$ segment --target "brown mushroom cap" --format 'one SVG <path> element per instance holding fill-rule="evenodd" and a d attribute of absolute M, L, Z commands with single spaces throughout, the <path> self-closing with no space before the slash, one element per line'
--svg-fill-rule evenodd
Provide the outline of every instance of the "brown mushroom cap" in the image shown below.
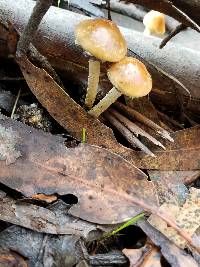
<path fill-rule="evenodd" d="M 157 11 L 151 10 L 144 16 L 143 23 L 150 31 L 151 32 L 157 34 L 164 34 L 165 32 L 165 16 L 164 14 Z"/>
<path fill-rule="evenodd" d="M 126 57 L 120 61 L 116 63 L 111 64 L 109 68 L 107 73 L 108 77 L 111 82 L 115 87 L 119 91 L 123 94 L 133 98 L 141 97 L 146 95 L 151 91 L 152 87 L 152 81 L 151 76 L 143 63 L 136 59 L 131 57 Z"/>
<path fill-rule="evenodd" d="M 79 45 L 81 45 L 84 50 L 88 52 L 95 57 L 103 61 L 116 62 L 122 59 L 126 55 L 127 51 L 127 47 L 126 42 L 119 29 L 116 24 L 111 21 L 103 19 L 91 19 L 82 21 L 76 26 L 75 31 L 76 40 Z"/>

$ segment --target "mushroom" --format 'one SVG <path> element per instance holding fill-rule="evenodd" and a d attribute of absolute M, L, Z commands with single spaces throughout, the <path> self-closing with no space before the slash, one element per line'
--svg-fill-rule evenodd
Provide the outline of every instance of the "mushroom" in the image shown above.
<path fill-rule="evenodd" d="M 144 16 L 143 23 L 145 26 L 144 34 L 147 35 L 151 35 L 151 33 L 155 34 L 162 35 L 165 33 L 165 16 L 164 14 L 154 10 L 151 10 Z"/>
<path fill-rule="evenodd" d="M 97 117 L 103 112 L 123 94 L 132 98 L 136 98 L 141 97 L 147 95 L 151 91 L 152 87 L 152 81 L 151 77 L 144 64 L 135 58 L 130 57 L 126 57 L 120 61 L 116 63 L 112 63 L 107 72 L 109 79 L 114 86 L 102 100 L 88 112 L 90 115 Z"/>
<path fill-rule="evenodd" d="M 119 29 L 115 23 L 111 21 L 104 19 L 91 19 L 82 21 L 76 26 L 75 31 L 76 42 L 87 52 L 94 58 L 89 59 L 89 68 L 88 85 L 86 97 L 85 102 L 86 107 L 92 108 L 97 93 L 97 89 L 99 80 L 100 70 L 100 64 L 99 60 L 103 61 L 116 62 L 124 58 L 127 52 L 127 47 L 126 42 Z"/>

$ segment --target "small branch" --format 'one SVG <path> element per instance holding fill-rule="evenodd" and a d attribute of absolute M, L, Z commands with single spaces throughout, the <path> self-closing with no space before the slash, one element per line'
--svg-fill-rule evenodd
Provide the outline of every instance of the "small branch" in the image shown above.
<path fill-rule="evenodd" d="M 172 142 L 174 141 L 172 137 L 171 138 L 170 133 L 143 115 L 135 110 L 134 110 L 128 106 L 125 105 L 119 102 L 115 102 L 114 105 L 117 109 L 121 111 L 126 113 L 129 116 L 133 118 L 135 118 L 139 121 L 143 123 L 148 126 L 162 136 L 163 138 L 168 140 Z"/>
<path fill-rule="evenodd" d="M 181 128 L 179 129 L 184 129 L 183 125 L 180 124 L 180 123 L 173 119 L 169 117 L 165 114 L 157 110 L 157 112 L 158 116 L 162 118 L 170 123 L 176 127 Z"/>
<path fill-rule="evenodd" d="M 110 113 L 108 112 L 104 112 L 103 116 L 121 133 L 124 137 L 133 147 L 137 147 L 141 149 L 144 152 L 153 157 L 155 157 L 155 156 L 144 144 L 140 142 L 138 138 L 137 139 L 131 131 L 130 131 L 118 120 Z"/>
<path fill-rule="evenodd" d="M 176 35 L 187 28 L 187 26 L 183 24 L 179 24 L 172 32 L 163 39 L 159 47 L 161 49 Z"/>
<path fill-rule="evenodd" d="M 17 48 L 16 57 L 18 60 L 26 55 L 30 44 L 33 39 L 35 34 L 42 19 L 50 7 L 53 1 L 54 0 L 37 0 L 37 1 L 31 15 L 29 20 L 19 40 Z"/>
<path fill-rule="evenodd" d="M 115 110 L 110 108 L 109 111 L 112 115 L 113 115 L 123 124 L 133 133 L 137 136 L 139 135 L 142 136 L 146 137 L 149 140 L 156 145 L 160 146 L 161 148 L 165 149 L 165 147 L 157 140 L 153 137 L 138 126 L 134 123 L 121 114 Z"/>

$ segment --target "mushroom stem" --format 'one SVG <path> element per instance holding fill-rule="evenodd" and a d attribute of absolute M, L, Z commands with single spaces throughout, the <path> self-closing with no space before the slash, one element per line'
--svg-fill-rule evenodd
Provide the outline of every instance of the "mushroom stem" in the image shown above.
<path fill-rule="evenodd" d="M 143 34 L 146 36 L 150 36 L 151 34 L 151 32 L 149 28 L 147 27 L 145 27 Z"/>
<path fill-rule="evenodd" d="M 95 100 L 97 94 L 97 90 L 99 81 L 100 69 L 100 62 L 95 60 L 90 59 L 89 62 L 89 68 L 88 85 L 87 92 L 85 102 L 85 106 L 90 109 L 91 109 Z"/>
<path fill-rule="evenodd" d="M 91 115 L 95 117 L 100 117 L 98 116 L 102 113 L 113 103 L 122 95 L 122 93 L 118 91 L 114 86 L 103 99 L 88 112 Z"/>

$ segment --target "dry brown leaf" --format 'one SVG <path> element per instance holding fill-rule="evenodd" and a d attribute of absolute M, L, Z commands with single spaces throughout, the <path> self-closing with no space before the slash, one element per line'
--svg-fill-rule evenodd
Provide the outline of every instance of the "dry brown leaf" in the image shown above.
<path fill-rule="evenodd" d="M 66 148 L 64 145 L 64 139 L 60 137 L 56 137 L 38 130 L 29 127 L 20 123 L 8 119 L 0 120 L 0 124 L 6 130 L 11 128 L 19 136 L 16 145 L 22 156 L 13 163 L 7 166 L 5 161 L 0 160 L 0 181 L 9 187 L 18 191 L 27 197 L 40 193 L 48 195 L 56 194 L 60 195 L 73 194 L 78 197 L 78 204 L 71 207 L 70 212 L 73 215 L 89 221 L 104 224 L 113 224 L 127 220 L 140 212 L 144 209 L 157 210 L 157 199 L 153 184 L 147 180 L 147 176 L 137 168 L 130 164 L 121 157 L 106 150 L 98 147 L 87 145 L 81 145 L 75 148 Z"/>
<path fill-rule="evenodd" d="M 183 250 L 178 247 L 167 238 L 160 232 L 157 230 L 147 222 L 145 221 L 138 221 L 138 224 L 155 245 L 161 248 L 161 252 L 165 258 L 172 267 L 188 267 L 188 266 L 192 267 L 196 267 L 200 266 L 198 264 L 191 255 L 191 254 Z"/>
<path fill-rule="evenodd" d="M 3 267 L 14 267 L 12 266 L 21 267 L 28 267 L 28 265 L 24 258 L 20 255 L 19 254 L 12 251 L 8 251 L 0 249 L 0 266 Z"/>
<path fill-rule="evenodd" d="M 0 125 L 0 160 L 6 160 L 6 164 L 8 165 L 12 163 L 18 158 L 22 155 L 21 154 L 15 147 L 18 138 L 19 138 L 16 132 L 11 129 L 13 128 L 6 129 Z"/>
<path fill-rule="evenodd" d="M 161 266 L 160 262 L 161 254 L 159 251 L 159 249 L 152 245 L 148 244 L 138 249 L 123 249 L 123 251 L 122 251 L 128 258 L 130 263 L 130 267 L 137 267 L 135 266 L 144 267 L 148 267 L 153 266 L 157 267 Z"/>
<path fill-rule="evenodd" d="M 147 256 L 148 257 L 145 257 L 143 262 L 141 263 L 140 267 L 161 267 L 161 256 L 162 256 L 158 248 L 154 247 L 155 248 L 152 248 L 150 252 Z"/>
<path fill-rule="evenodd" d="M 199 189 L 191 188 L 186 201 L 184 205 L 181 207 L 172 202 L 173 203 L 164 203 L 159 209 L 164 212 L 167 210 L 170 210 L 170 214 L 171 216 L 176 222 L 179 227 L 187 232 L 191 237 L 195 236 L 195 232 L 198 228 L 200 225 L 200 191 Z M 184 249 L 187 245 L 187 241 L 180 237 L 174 229 L 166 224 L 163 220 L 152 214 L 148 220 L 152 225 L 166 236 L 178 246 Z M 200 243 L 197 245 L 200 246 Z"/>
<path fill-rule="evenodd" d="M 150 170 L 148 172 L 150 176 L 151 180 L 154 184 L 156 188 L 157 192 L 159 196 L 160 203 L 162 203 L 166 201 L 171 198 L 175 200 L 181 205 L 184 203 L 187 197 L 188 190 L 186 186 L 184 185 L 186 185 L 193 182 L 199 177 L 200 173 L 200 171 L 154 171 Z"/>
<path fill-rule="evenodd" d="M 199 170 L 200 168 L 200 127 L 196 126 L 176 132 L 172 136 L 173 140 L 174 138 L 174 143 L 164 143 L 166 150 L 164 151 L 158 148 L 152 151 L 156 156 L 155 158 L 149 157 L 151 156 L 146 155 L 142 152 L 135 152 L 135 159 L 133 159 L 134 165 L 142 169 L 155 170 Z"/>
<path fill-rule="evenodd" d="M 50 209 L 24 202 L 26 201 L 15 200 L 7 196 L 2 196 L 1 191 L 0 192 L 0 207 L 1 205 L 0 220 L 1 220 L 30 229 L 34 230 L 38 232 L 53 234 L 72 234 L 83 237 L 89 240 L 89 236 L 92 231 L 97 233 L 100 238 L 100 233 L 98 233 L 98 227 L 94 224 L 81 220 L 77 219 L 70 215 L 69 215 L 67 211 L 68 209 L 66 205 L 62 207 L 62 203 L 58 203 L 56 207 Z"/>
<path fill-rule="evenodd" d="M 112 131 L 98 120 L 90 115 L 69 96 L 52 78 L 45 70 L 34 66 L 27 58 L 24 58 L 18 62 L 20 66 L 23 73 L 25 79 L 33 93 L 37 98 L 44 108 L 45 107 L 53 118 L 68 131 L 71 135 L 81 141 L 82 135 L 82 129 L 85 128 L 87 132 L 87 142 L 91 144 L 102 146 L 107 148 L 111 148 L 118 147 L 120 152 L 120 146 L 114 137 Z M 121 146 L 121 152 L 124 152 L 123 146 Z"/>

